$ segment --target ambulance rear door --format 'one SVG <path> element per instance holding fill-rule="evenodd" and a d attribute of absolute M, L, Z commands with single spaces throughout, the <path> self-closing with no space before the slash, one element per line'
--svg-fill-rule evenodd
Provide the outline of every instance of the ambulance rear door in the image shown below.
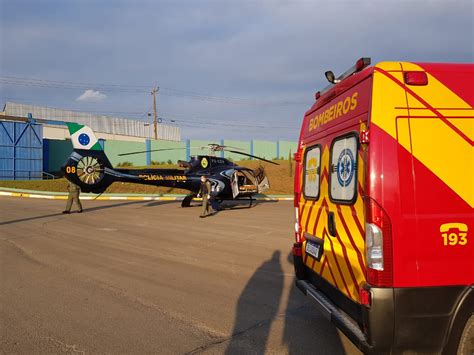
<path fill-rule="evenodd" d="M 359 289 L 366 279 L 365 252 L 365 219 L 363 201 L 365 186 L 365 154 L 366 146 L 361 144 L 360 139 L 361 132 L 366 132 L 371 89 L 371 75 L 333 99 L 312 114 L 315 119 L 320 115 L 328 115 L 324 112 L 339 112 L 340 116 L 330 121 L 324 119 L 317 123 L 314 135 L 308 134 L 303 141 L 304 145 L 302 184 L 302 195 L 300 199 L 300 213 L 302 234 L 306 241 L 303 246 L 304 260 L 305 265 L 331 284 L 349 299 L 359 303 Z"/>

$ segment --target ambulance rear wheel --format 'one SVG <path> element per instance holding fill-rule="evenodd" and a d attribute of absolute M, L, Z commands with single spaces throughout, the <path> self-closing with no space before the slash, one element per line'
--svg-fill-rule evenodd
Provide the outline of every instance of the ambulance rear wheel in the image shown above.
<path fill-rule="evenodd" d="M 474 315 L 471 315 L 464 327 L 458 346 L 457 355 L 470 355 L 474 354 Z"/>

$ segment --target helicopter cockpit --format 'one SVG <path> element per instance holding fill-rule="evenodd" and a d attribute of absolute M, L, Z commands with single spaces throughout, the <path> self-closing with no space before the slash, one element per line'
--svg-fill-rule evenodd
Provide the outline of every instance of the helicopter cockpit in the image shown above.
<path fill-rule="evenodd" d="M 208 168 L 209 166 L 209 162 L 207 159 L 203 159 L 203 157 L 193 156 L 191 156 L 189 161 L 179 160 L 177 161 L 179 167 L 184 168 L 185 168 L 187 172 L 192 171 Z"/>

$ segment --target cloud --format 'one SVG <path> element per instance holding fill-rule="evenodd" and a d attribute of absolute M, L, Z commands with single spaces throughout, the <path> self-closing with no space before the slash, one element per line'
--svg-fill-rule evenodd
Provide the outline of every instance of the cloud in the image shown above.
<path fill-rule="evenodd" d="M 108 97 L 107 96 L 99 91 L 91 90 L 93 89 L 89 89 L 84 91 L 84 93 L 77 98 L 76 101 L 78 101 L 99 102 L 104 100 Z"/>
<path fill-rule="evenodd" d="M 114 7 L 107 2 L 47 0 L 0 1 L 0 71 L 2 75 L 75 83 L 97 83 L 71 103 L 71 91 L 62 88 L 8 85 L 3 85 L 0 91 L 0 105 L 10 96 L 47 106 L 78 110 L 105 109 L 115 112 L 148 112 L 153 104 L 149 90 L 158 85 L 162 89 L 157 97 L 158 114 L 166 119 L 176 116 L 188 121 L 182 127 L 185 138 L 297 140 L 302 116 L 314 101 L 314 93 L 328 84 L 323 72 L 331 70 L 338 74 L 343 72 L 362 56 L 370 56 L 373 63 L 388 60 L 400 60 L 426 62 L 474 62 L 472 0 L 443 1 L 385 0 L 382 6 L 375 6 L 376 0 L 302 1 L 209 0 L 176 2 L 166 0 L 114 1 Z M 186 94 L 170 96 L 167 88 L 222 97 L 234 97 L 261 102 L 276 101 L 298 103 L 293 105 L 241 105 L 189 99 Z M 94 90 L 104 90 L 99 83 L 114 85 L 126 90 L 117 90 L 106 98 L 107 108 Z M 227 128 L 222 123 L 239 124 L 256 122 L 269 129 Z M 214 126 L 201 124 L 197 121 L 220 122 Z M 145 89 L 133 89 L 135 85 L 149 87 Z M 276 127 L 296 127 L 291 130 Z M 20 15 L 23 21 L 16 20 Z"/>

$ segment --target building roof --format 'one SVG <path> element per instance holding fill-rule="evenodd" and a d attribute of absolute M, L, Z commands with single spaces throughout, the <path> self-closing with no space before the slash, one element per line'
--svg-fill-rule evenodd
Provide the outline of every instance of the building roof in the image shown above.
<path fill-rule="evenodd" d="M 154 137 L 154 129 L 153 125 L 148 125 L 147 122 L 133 119 L 113 117 L 68 110 L 40 106 L 10 102 L 6 102 L 3 114 L 12 116 L 27 117 L 29 113 L 35 118 L 61 122 L 75 122 L 87 125 L 96 132 L 153 139 Z M 174 141 L 181 141 L 181 131 L 179 127 L 159 123 L 157 130 L 158 139 Z"/>

